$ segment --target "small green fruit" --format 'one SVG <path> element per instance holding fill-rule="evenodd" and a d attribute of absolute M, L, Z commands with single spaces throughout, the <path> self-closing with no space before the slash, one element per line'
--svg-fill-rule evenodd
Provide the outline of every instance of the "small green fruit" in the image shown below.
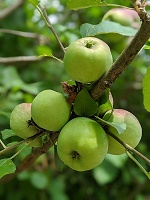
<path fill-rule="evenodd" d="M 34 135 L 37 133 L 37 129 L 35 127 L 31 126 L 28 125 L 28 121 L 31 120 L 31 103 L 23 103 L 19 104 L 15 107 L 10 116 L 10 127 L 15 133 L 17 135 L 20 137 L 25 139 Z"/>
<path fill-rule="evenodd" d="M 57 151 L 60 158 L 66 165 L 73 169 L 77 171 L 84 171 L 92 169 L 99 165 L 104 159 L 107 153 L 108 147 L 108 138 L 105 132 L 101 126 L 95 121 L 91 119 L 84 117 L 77 117 L 68 122 L 62 129 L 58 138 L 57 147 Z"/>
<path fill-rule="evenodd" d="M 14 132 L 16 135 L 24 139 L 26 139 L 38 133 L 36 127 L 31 126 L 28 125 L 28 121 L 31 120 L 31 103 L 22 103 L 20 104 L 19 104 L 15 107 L 10 116 L 10 127 Z M 42 146 L 42 138 L 35 138 L 34 140 L 30 142 L 29 146 L 32 147 L 38 147 Z"/>
<path fill-rule="evenodd" d="M 110 115 L 111 111 L 109 111 L 105 114 L 103 119 L 108 121 L 111 122 L 119 123 L 122 122 L 126 123 L 126 129 L 123 133 L 119 134 L 118 132 L 113 129 L 109 128 L 111 129 L 109 131 L 111 132 L 120 139 L 129 145 L 134 148 L 137 146 L 141 139 L 142 135 L 142 129 L 140 124 L 137 118 L 131 113 L 125 110 L 121 109 L 114 109 L 114 111 L 110 117 Z M 110 136 L 108 135 L 109 140 L 109 144 L 108 153 L 117 155 L 125 153 L 125 148 L 117 141 Z"/>
<path fill-rule="evenodd" d="M 136 11 L 124 8 L 114 8 L 110 10 L 104 15 L 103 20 L 107 20 L 116 22 L 124 26 L 130 26 L 134 28 L 138 29 L 140 25 L 140 20 L 139 16 Z"/>
<path fill-rule="evenodd" d="M 95 81 L 97 81 L 103 74 L 109 70 L 111 66 L 113 61 L 109 46 L 104 42 L 101 40 L 97 38 L 91 37 L 86 37 L 78 40 L 69 45 L 69 46 L 66 51 L 64 58 L 64 67 L 67 73 L 70 77 L 76 81 L 83 83 L 89 83 Z"/>
<path fill-rule="evenodd" d="M 66 99 L 61 93 L 51 90 L 45 90 L 41 92 L 34 98 L 34 99 L 32 103 L 31 110 L 31 114 L 32 118 L 37 125 L 42 128 L 47 130 L 54 131 L 59 131 L 68 121 L 70 116 L 71 108 L 71 104 L 69 104 L 66 100 Z"/>

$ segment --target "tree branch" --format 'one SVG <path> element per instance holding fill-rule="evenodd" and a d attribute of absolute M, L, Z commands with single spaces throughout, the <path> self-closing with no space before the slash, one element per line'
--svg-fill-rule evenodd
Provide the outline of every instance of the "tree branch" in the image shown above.
<path fill-rule="evenodd" d="M 25 32 L 13 30 L 7 29 L 0 29 L 0 33 L 3 33 L 16 35 L 27 38 L 39 39 L 37 40 L 41 41 L 42 44 L 44 40 L 44 43 L 49 40 L 49 38 L 43 35 L 36 33 Z"/>
<path fill-rule="evenodd" d="M 53 132 L 49 141 L 45 143 L 42 147 L 36 148 L 35 151 L 34 149 L 32 153 L 27 156 L 17 168 L 16 172 L 14 173 L 18 173 L 23 171 L 29 168 L 37 158 L 48 151 L 56 142 L 58 138 L 59 132 Z"/>
<path fill-rule="evenodd" d="M 127 48 L 122 52 L 118 58 L 113 64 L 111 68 L 108 73 L 101 78 L 96 84 L 92 90 L 91 93 L 91 95 L 94 100 L 98 99 L 105 90 L 110 87 L 119 76 L 128 66 L 133 60 L 144 45 L 150 37 L 150 15 L 147 14 L 146 11 L 142 10 L 140 15 L 142 22 L 142 24 L 139 30 L 134 37 Z"/>
<path fill-rule="evenodd" d="M 47 58 L 45 57 L 31 56 L 19 56 L 17 57 L 0 57 L 0 64 L 9 64 L 21 62 L 32 62 L 41 61 Z"/>
<path fill-rule="evenodd" d="M 64 53 L 65 53 L 66 50 L 65 49 L 58 36 L 49 19 L 47 15 L 47 13 L 45 7 L 43 7 L 40 3 L 40 8 L 37 7 L 39 11 L 42 15 L 43 16 L 48 27 L 54 35 L 56 39 Z"/>
<path fill-rule="evenodd" d="M 17 0 L 19 1 L 15 1 L 17 2 L 11 5 L 7 8 L 1 11 L 0 14 L 0 20 L 4 19 L 5 18 L 18 8 L 26 1 L 24 0 Z"/>

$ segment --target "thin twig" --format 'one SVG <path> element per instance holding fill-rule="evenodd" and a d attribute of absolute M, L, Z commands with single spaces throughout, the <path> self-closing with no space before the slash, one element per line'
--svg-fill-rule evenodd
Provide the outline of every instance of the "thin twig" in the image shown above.
<path fill-rule="evenodd" d="M 46 8 L 44 7 L 40 4 L 40 8 L 38 9 L 39 11 L 42 15 L 43 16 L 48 27 L 52 32 L 54 35 L 56 39 L 64 53 L 65 53 L 66 50 L 65 49 L 58 36 L 56 32 L 49 19 L 47 15 Z"/>
<path fill-rule="evenodd" d="M 27 38 L 37 39 L 43 41 L 44 40 L 48 40 L 48 37 L 45 36 L 37 33 L 33 33 L 20 31 L 7 29 L 0 29 L 0 33 L 4 33 L 16 35 Z"/>
<path fill-rule="evenodd" d="M 34 62 L 41 61 L 47 58 L 45 57 L 31 56 L 18 56 L 16 57 L 0 57 L 0 64 L 8 64 L 22 62 Z"/>

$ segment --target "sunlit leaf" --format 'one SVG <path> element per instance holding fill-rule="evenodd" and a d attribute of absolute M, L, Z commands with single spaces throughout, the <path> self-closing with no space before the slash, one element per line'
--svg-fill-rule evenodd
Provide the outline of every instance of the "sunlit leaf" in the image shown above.
<path fill-rule="evenodd" d="M 147 70 L 147 71 L 143 79 L 143 90 L 144 104 L 145 109 L 150 112 L 150 66 Z"/>
<path fill-rule="evenodd" d="M 92 98 L 88 92 L 86 88 L 83 88 L 78 94 L 75 99 L 74 104 L 74 112 L 79 116 L 84 116 L 88 117 L 93 115 L 97 112 L 98 106 L 97 104 Z"/>
<path fill-rule="evenodd" d="M 0 162 L 0 178 L 1 178 L 6 175 L 9 174 L 14 173 L 16 169 L 16 167 L 12 160 L 8 158 L 4 159 L 1 159 Z"/>
<path fill-rule="evenodd" d="M 39 4 L 40 0 L 27 0 L 35 6 L 37 6 Z"/>
<path fill-rule="evenodd" d="M 108 6 L 119 7 L 123 7 L 123 6 L 116 4 L 112 4 L 108 2 L 110 1 L 106 0 L 108 1 L 94 0 L 69 0 L 68 3 L 68 8 L 71 10 L 76 10 L 80 9 L 87 8 L 95 6 Z"/>
<path fill-rule="evenodd" d="M 52 57 L 53 56 L 52 53 L 51 49 L 49 47 L 45 46 L 38 46 L 37 51 L 38 55 L 41 56 L 47 56 Z"/>
<path fill-rule="evenodd" d="M 83 24 L 80 29 L 80 30 L 82 37 L 90 36 L 94 36 L 102 34 L 113 33 L 115 33 L 126 36 L 134 36 L 137 31 L 136 29 L 126 26 L 123 26 L 118 23 L 106 20 L 101 21 L 99 24 L 96 25 L 94 25 L 87 23 Z"/>
<path fill-rule="evenodd" d="M 48 57 L 53 58 L 61 62 L 63 61 L 53 55 L 51 49 L 49 47 L 45 46 L 40 46 L 37 48 L 37 52 L 40 58 L 41 57 Z"/>

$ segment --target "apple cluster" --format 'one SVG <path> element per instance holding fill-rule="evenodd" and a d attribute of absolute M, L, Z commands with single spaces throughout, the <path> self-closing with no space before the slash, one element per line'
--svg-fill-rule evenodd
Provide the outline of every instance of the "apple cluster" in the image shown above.
<path fill-rule="evenodd" d="M 113 135 L 134 148 L 139 143 L 142 134 L 142 130 L 139 122 L 133 114 L 123 109 L 113 109 L 113 98 L 111 93 L 109 91 L 109 95 L 104 95 L 97 100 L 95 102 L 90 95 L 90 90 L 96 81 L 102 77 L 111 67 L 113 60 L 109 46 L 103 41 L 93 37 L 87 37 L 78 40 L 69 45 L 64 56 L 64 67 L 67 73 L 74 82 L 74 84 L 64 83 L 63 91 L 68 94 L 68 96 L 50 89 L 45 90 L 41 92 L 33 99 L 32 103 L 23 103 L 16 106 L 12 112 L 10 118 L 10 127 L 18 136 L 25 139 L 36 135 L 42 130 L 48 133 L 52 131 L 55 132 L 59 132 L 57 144 L 57 150 L 59 158 L 68 166 L 73 169 L 79 171 L 84 171 L 92 169 L 102 163 L 108 153 L 111 154 L 121 154 L 125 153 L 125 148 L 115 139 L 109 133 L 113 134 Z M 120 123 L 125 123 L 126 127 L 121 134 L 111 124 L 116 123 L 119 127 Z M 42 145 L 42 138 L 36 137 L 30 145 L 36 147 Z"/>

